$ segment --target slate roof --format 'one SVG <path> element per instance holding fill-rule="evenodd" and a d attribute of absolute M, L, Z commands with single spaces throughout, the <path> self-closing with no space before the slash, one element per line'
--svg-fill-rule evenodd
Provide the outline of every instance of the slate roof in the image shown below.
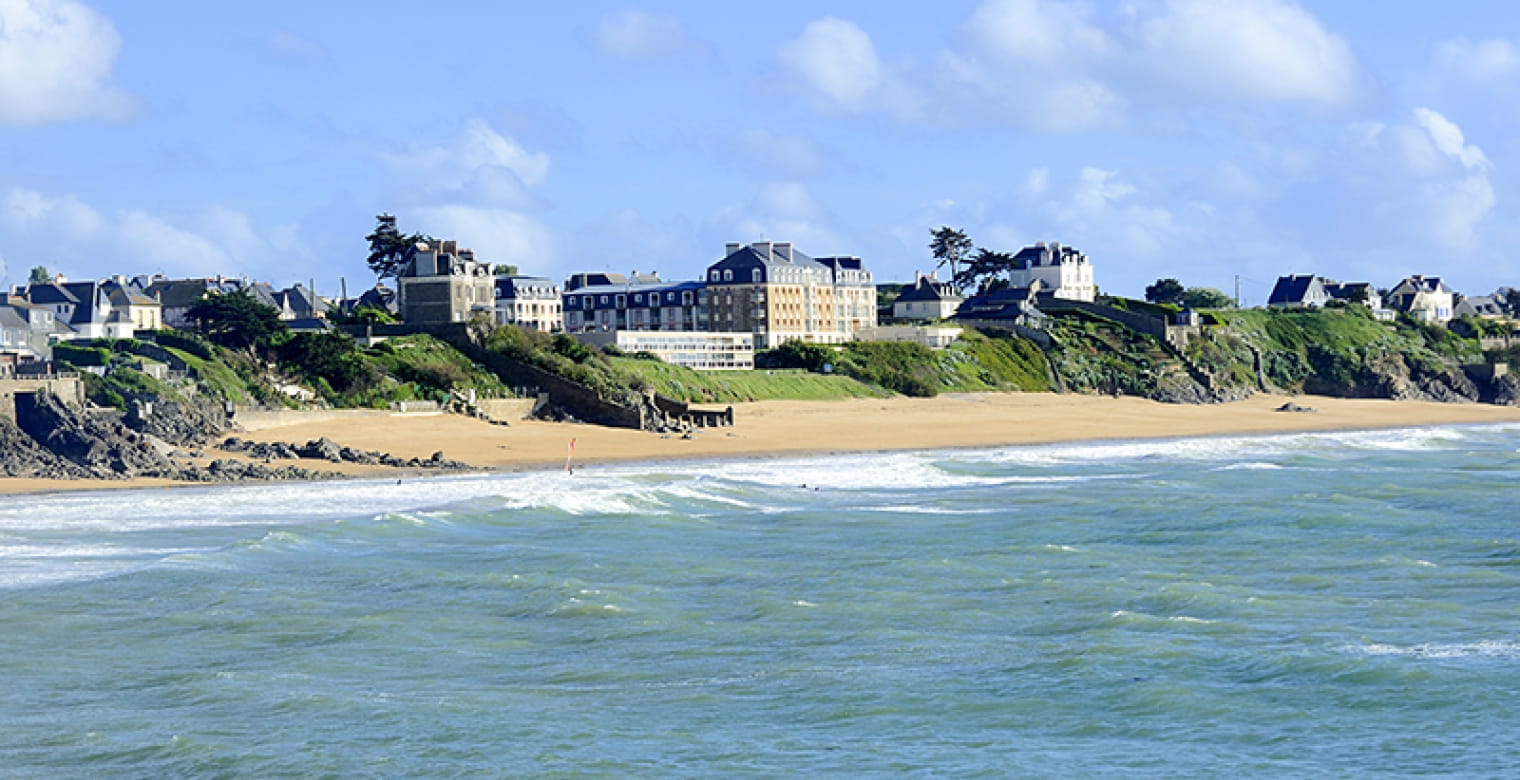
<path fill-rule="evenodd" d="M 1323 282 L 1318 277 L 1311 275 L 1289 275 L 1279 277 L 1268 299 L 1268 305 L 1289 305 L 1302 303 L 1311 297 L 1311 293 L 1317 288 L 1325 293 Z"/>
<path fill-rule="evenodd" d="M 920 276 L 914 284 L 905 286 L 895 301 L 902 302 L 910 302 L 959 301 L 964 299 L 949 282 L 942 282 L 927 276 Z"/>
<path fill-rule="evenodd" d="M 545 277 L 521 275 L 497 277 L 495 297 L 499 299 L 532 298 L 554 298 L 559 296 L 561 290 L 553 281 Z"/>
<path fill-rule="evenodd" d="M 79 298 L 64 286 L 57 283 L 47 283 L 43 284 L 29 284 L 26 288 L 24 297 L 32 303 L 39 305 L 70 304 L 77 306 L 80 302 Z"/>

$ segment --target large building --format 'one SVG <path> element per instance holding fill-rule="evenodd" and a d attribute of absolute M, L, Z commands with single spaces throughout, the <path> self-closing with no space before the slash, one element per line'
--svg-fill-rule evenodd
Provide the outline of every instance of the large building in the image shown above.
<path fill-rule="evenodd" d="M 1015 255 L 1013 267 L 1010 271 L 1010 286 L 1017 288 L 1031 287 L 1037 279 L 1044 291 L 1056 298 L 1091 302 L 1095 300 L 1097 290 L 1094 281 L 1092 266 L 1087 256 L 1072 247 L 1053 242 L 1049 244 L 1039 242 L 1033 246 L 1022 249 Z"/>
<path fill-rule="evenodd" d="M 472 250 L 459 248 L 454 240 L 435 241 L 418 243 L 414 258 L 398 276 L 398 301 L 402 320 L 409 325 L 420 326 L 465 322 L 477 316 L 494 319 L 496 292 L 495 277 L 490 264 L 476 261 Z"/>
<path fill-rule="evenodd" d="M 717 332 L 752 332 L 757 350 L 773 348 L 789 340 L 832 344 L 852 340 L 859 329 L 876 325 L 875 284 L 858 257 L 813 258 L 795 250 L 789 242 L 758 242 L 748 246 L 732 242 L 726 246 L 725 256 L 706 270 L 708 329 Z"/>
<path fill-rule="evenodd" d="M 702 331 L 707 329 L 706 292 L 701 282 L 666 283 L 657 281 L 657 277 L 634 277 L 646 279 L 653 278 L 655 282 L 634 283 L 619 275 L 622 282 L 607 283 L 598 279 L 590 280 L 597 283 L 574 286 L 578 279 L 573 276 L 564 295 L 564 327 L 567 332 L 577 333 L 623 331 Z"/>
<path fill-rule="evenodd" d="M 498 276 L 495 282 L 495 321 L 497 325 L 515 325 L 522 328 L 550 332 L 563 331 L 562 301 L 560 287 L 551 280 L 544 277 L 519 275 Z"/>
<path fill-rule="evenodd" d="M 666 363 L 696 370 L 750 370 L 754 368 L 754 346 L 752 333 L 718 333 L 707 331 L 618 330 L 588 332 L 575 335 L 580 341 L 599 347 L 613 345 L 625 353 L 651 353 Z"/>

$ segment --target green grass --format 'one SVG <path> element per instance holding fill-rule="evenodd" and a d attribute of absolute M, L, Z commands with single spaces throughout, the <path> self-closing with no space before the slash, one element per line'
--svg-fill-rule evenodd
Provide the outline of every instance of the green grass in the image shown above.
<path fill-rule="evenodd" d="M 697 371 L 656 361 L 631 358 L 610 358 L 615 367 L 638 377 L 660 394 L 693 403 L 729 403 L 762 400 L 831 400 L 849 398 L 885 397 L 893 394 L 845 376 L 814 374 L 799 370 Z"/>

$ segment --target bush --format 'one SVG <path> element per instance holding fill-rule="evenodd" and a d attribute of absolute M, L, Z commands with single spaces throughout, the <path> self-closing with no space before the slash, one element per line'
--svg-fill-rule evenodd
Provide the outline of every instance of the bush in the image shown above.
<path fill-rule="evenodd" d="M 69 363 L 75 366 L 90 366 L 99 367 L 109 365 L 111 357 L 111 351 L 105 348 L 97 347 L 85 347 L 77 346 L 66 343 L 60 343 L 53 346 L 53 355 L 56 360 Z"/>

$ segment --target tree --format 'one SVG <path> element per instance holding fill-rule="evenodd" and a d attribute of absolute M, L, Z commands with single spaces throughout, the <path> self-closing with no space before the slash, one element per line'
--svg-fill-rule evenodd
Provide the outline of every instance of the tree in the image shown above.
<path fill-rule="evenodd" d="M 1181 293 L 1180 301 L 1183 306 L 1193 309 L 1216 309 L 1233 307 L 1234 301 L 1230 296 L 1214 288 L 1202 287 L 1188 287 Z"/>
<path fill-rule="evenodd" d="M 1145 300 L 1159 304 L 1176 303 L 1180 301 L 1186 289 L 1176 278 L 1163 278 L 1145 288 Z"/>
<path fill-rule="evenodd" d="M 260 302 L 243 289 L 228 293 L 203 295 L 186 313 L 187 318 L 196 322 L 199 329 L 211 342 L 233 349 L 247 349 L 257 345 L 270 345 L 276 338 L 289 332 L 274 308 Z"/>
<path fill-rule="evenodd" d="M 436 241 L 432 237 L 419 233 L 415 233 L 409 236 L 400 233 L 396 226 L 396 218 L 389 214 L 377 215 L 377 226 L 374 232 L 365 237 L 369 241 L 370 251 L 366 263 L 379 278 L 397 278 L 415 258 L 418 243 Z"/>
<path fill-rule="evenodd" d="M 959 277 L 959 266 L 974 246 L 972 240 L 962 231 L 945 226 L 931 230 L 932 240 L 929 247 L 933 256 L 940 261 L 935 268 L 943 267 L 948 264 L 951 272 L 952 285 L 957 283 L 953 281 Z"/>
<path fill-rule="evenodd" d="M 53 281 L 53 276 L 45 266 L 39 265 L 31 269 L 29 279 L 29 283 L 34 284 L 46 284 Z"/>
<path fill-rule="evenodd" d="M 1009 282 L 1007 276 L 1014 267 L 1014 254 L 980 248 L 969 259 L 962 271 L 953 277 L 952 283 L 957 289 L 966 290 L 975 286 L 978 294 L 984 294 L 1000 287 L 1008 286 Z"/>

